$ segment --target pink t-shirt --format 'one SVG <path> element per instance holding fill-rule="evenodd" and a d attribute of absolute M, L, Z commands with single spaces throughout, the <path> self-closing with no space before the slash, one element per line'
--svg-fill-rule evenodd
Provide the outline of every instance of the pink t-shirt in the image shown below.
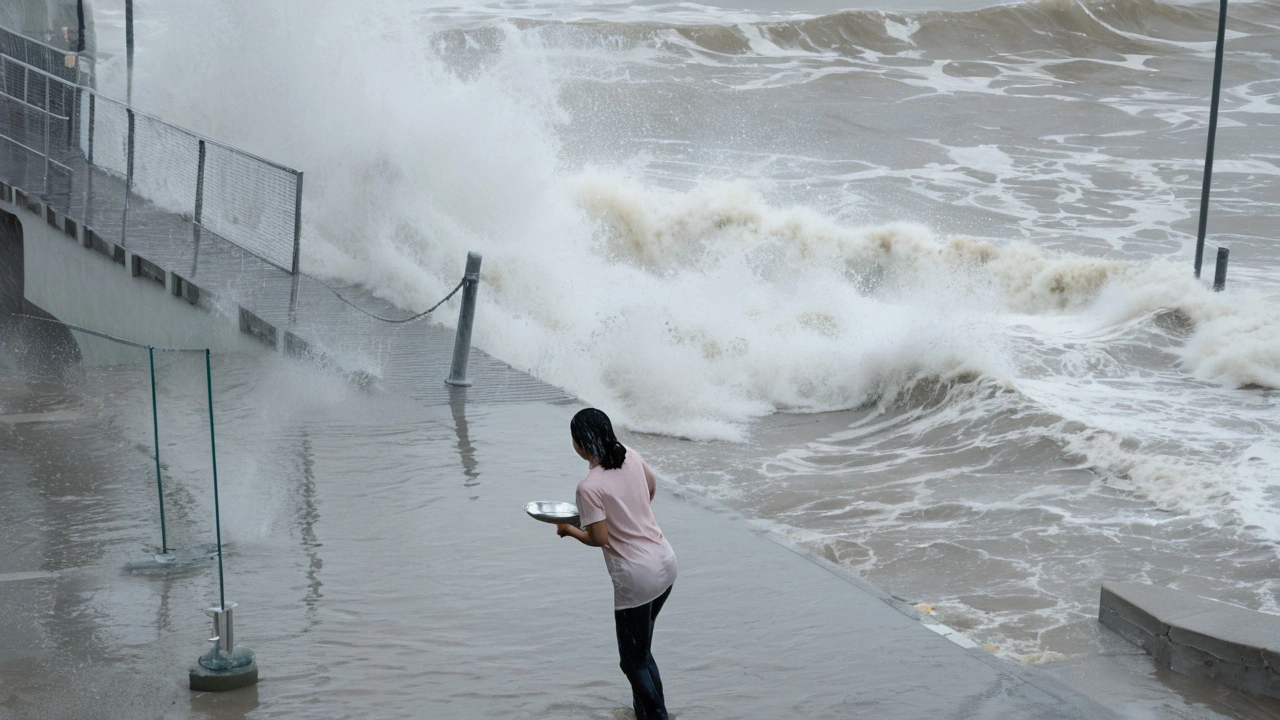
<path fill-rule="evenodd" d="M 627 609 L 643 605 L 657 598 L 674 583 L 677 571 L 675 554 L 656 522 L 650 506 L 656 487 L 656 477 L 638 453 L 628 448 L 623 465 L 615 469 L 606 469 L 602 466 L 593 467 L 577 487 L 576 498 L 582 528 L 607 519 L 608 545 L 603 548 L 605 561 L 615 589 L 615 609 Z"/>

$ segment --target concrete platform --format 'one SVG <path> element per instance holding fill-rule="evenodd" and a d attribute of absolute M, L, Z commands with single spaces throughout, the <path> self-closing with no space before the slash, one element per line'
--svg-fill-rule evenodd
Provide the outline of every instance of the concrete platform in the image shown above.
<path fill-rule="evenodd" d="M 1158 662 L 1177 672 L 1211 679 L 1228 686 L 1280 699 L 1280 616 L 1257 612 L 1173 589 L 1128 582 L 1104 583 L 1101 591 L 1099 617 L 1101 623 L 1142 648 Z"/>

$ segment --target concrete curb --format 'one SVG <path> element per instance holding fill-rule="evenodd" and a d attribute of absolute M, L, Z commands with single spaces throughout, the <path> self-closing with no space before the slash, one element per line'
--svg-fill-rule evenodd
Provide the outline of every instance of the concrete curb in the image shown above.
<path fill-rule="evenodd" d="M 1099 622 L 1142 648 L 1159 663 L 1183 674 L 1207 678 L 1235 688 L 1280 699 L 1280 616 L 1262 613 L 1173 589 L 1128 582 L 1103 583 L 1100 596 Z"/>

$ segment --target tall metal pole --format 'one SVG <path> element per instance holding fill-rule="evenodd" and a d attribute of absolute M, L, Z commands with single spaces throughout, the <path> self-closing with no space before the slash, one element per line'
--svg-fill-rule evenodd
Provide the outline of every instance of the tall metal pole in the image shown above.
<path fill-rule="evenodd" d="M 94 139 L 96 116 L 96 93 L 89 93 L 89 127 L 87 141 L 87 162 L 91 167 L 94 163 Z"/>
<path fill-rule="evenodd" d="M 157 485 L 159 498 L 160 520 L 162 539 L 162 553 L 167 554 L 167 544 L 162 481 L 161 476 L 161 465 L 159 456 L 158 425 L 158 419 L 156 389 L 154 357 L 154 347 L 148 346 L 150 368 L 151 390 L 153 414 L 153 428 L 155 448 L 155 458 Z"/>
<path fill-rule="evenodd" d="M 191 269 L 191 277 L 195 276 L 197 271 L 201 237 L 202 237 L 201 229 L 203 205 L 203 194 L 206 158 L 206 142 L 203 138 L 198 143 L 198 160 L 196 190 L 192 230 L 193 234 L 193 259 Z"/>
<path fill-rule="evenodd" d="M 1221 0 L 1215 59 L 1209 127 L 1201 201 L 1197 242 L 1194 263 L 1194 276 L 1200 279 L 1207 224 L 1208 208 L 1217 124 L 1224 50 L 1228 0 Z"/>
<path fill-rule="evenodd" d="M 134 62 L 134 33 L 133 10 L 133 0 L 125 0 L 126 42 L 127 66 L 127 100 L 126 104 L 132 107 L 133 70 Z"/>
<path fill-rule="evenodd" d="M 206 369 L 211 442 L 211 453 L 213 473 L 213 480 L 217 550 L 219 578 L 220 607 L 226 609 L 224 585 L 223 558 L 220 531 L 220 516 L 218 494 L 218 481 L 216 461 L 216 444 L 214 432 L 213 398 L 212 389 L 210 351 L 206 348 Z"/>

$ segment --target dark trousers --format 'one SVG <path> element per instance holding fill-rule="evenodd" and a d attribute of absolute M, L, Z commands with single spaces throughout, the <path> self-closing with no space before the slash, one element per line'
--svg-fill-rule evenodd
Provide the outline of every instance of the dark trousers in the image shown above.
<path fill-rule="evenodd" d="M 650 651 L 655 621 L 671 592 L 672 586 L 656 599 L 642 606 L 621 610 L 615 610 L 615 624 L 620 657 L 620 667 L 632 685 L 634 710 L 637 720 L 664 720 L 668 718 L 659 670 Z"/>

